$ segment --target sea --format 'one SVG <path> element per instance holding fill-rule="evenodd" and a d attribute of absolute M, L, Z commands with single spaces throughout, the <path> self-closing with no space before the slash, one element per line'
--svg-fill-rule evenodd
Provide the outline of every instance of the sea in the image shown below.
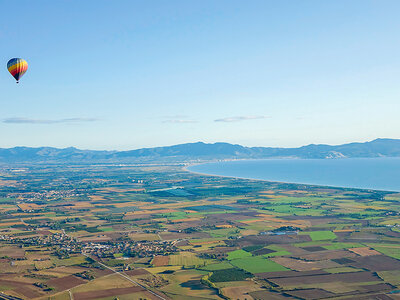
<path fill-rule="evenodd" d="M 400 158 L 341 158 L 339 159 L 277 159 L 243 160 L 223 161 L 193 165 L 188 168 L 189 171 L 204 174 L 271 181 L 280 182 L 306 184 L 337 187 L 368 189 L 400 192 Z"/>

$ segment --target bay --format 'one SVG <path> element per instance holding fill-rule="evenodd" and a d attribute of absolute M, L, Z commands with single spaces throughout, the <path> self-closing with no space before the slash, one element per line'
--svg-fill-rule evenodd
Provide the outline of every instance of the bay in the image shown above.
<path fill-rule="evenodd" d="M 342 159 L 276 159 L 246 160 L 226 161 L 200 164 L 191 166 L 187 169 L 193 172 L 212 175 L 224 176 L 253 179 L 282 182 L 308 184 L 327 186 L 369 189 L 392 191 L 400 191 L 400 158 L 344 158 Z"/>

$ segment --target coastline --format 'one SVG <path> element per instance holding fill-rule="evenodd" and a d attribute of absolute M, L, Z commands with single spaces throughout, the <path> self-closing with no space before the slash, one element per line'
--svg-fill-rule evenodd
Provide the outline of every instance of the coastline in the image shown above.
<path fill-rule="evenodd" d="M 247 177 L 239 176 L 214 174 L 201 172 L 190 170 L 191 167 L 212 163 L 232 162 L 241 161 L 247 161 L 270 160 L 268 159 L 226 159 L 228 160 L 216 161 L 210 161 L 195 163 L 190 163 L 182 168 L 183 171 L 198 175 L 205 176 L 209 176 L 225 178 L 239 179 L 243 180 L 260 181 L 272 183 L 287 184 L 300 185 L 305 186 L 326 188 L 341 189 L 349 190 L 366 191 L 386 192 L 391 193 L 400 193 L 400 191 L 387 189 L 371 188 L 351 187 L 343 186 L 320 184 L 297 182 L 288 181 L 272 180 L 256 178 Z M 298 160 L 297 158 L 292 160 Z M 320 160 L 325 160 L 324 158 Z"/>

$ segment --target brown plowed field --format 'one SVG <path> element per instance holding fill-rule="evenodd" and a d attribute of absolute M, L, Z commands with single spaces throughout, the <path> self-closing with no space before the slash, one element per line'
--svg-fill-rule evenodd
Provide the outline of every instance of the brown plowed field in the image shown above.
<path fill-rule="evenodd" d="M 255 299 L 260 300 L 283 300 L 294 299 L 294 298 L 281 295 L 277 293 L 270 292 L 268 291 L 263 290 L 261 291 L 250 292 L 249 295 Z"/>
<path fill-rule="evenodd" d="M 332 293 L 321 289 L 305 289 L 303 290 L 299 290 L 284 292 L 286 293 L 293 296 L 297 297 L 297 298 L 310 300 L 319 299 L 324 299 L 336 295 Z"/>
<path fill-rule="evenodd" d="M 355 257 L 357 256 L 353 253 L 345 250 L 333 250 L 329 251 L 320 251 L 308 254 L 305 254 L 297 256 L 301 259 L 313 261 L 318 261 L 322 260 L 335 259 L 350 257 Z"/>
<path fill-rule="evenodd" d="M 136 270 L 131 270 L 123 272 L 127 275 L 130 276 L 145 275 L 150 273 L 144 269 L 134 269 Z"/>
<path fill-rule="evenodd" d="M 262 248 L 254 251 L 252 251 L 253 256 L 254 255 L 262 255 L 272 253 L 276 251 L 265 248 Z"/>
<path fill-rule="evenodd" d="M 100 277 L 108 275 L 114 273 L 111 270 L 107 269 L 102 270 L 100 269 L 93 269 L 96 277 Z"/>
<path fill-rule="evenodd" d="M 16 292 L 24 296 L 28 299 L 36 298 L 41 296 L 42 294 L 32 288 L 25 286 L 20 286 L 14 290 Z"/>
<path fill-rule="evenodd" d="M 294 235 L 262 235 L 258 236 L 258 235 L 244 237 L 239 240 L 242 242 L 246 242 L 246 241 L 250 242 L 251 245 L 270 244 L 283 244 L 288 243 L 286 244 L 292 243 L 307 242 L 311 241 L 311 238 L 307 235 L 298 235 L 292 234 Z"/>
<path fill-rule="evenodd" d="M 48 286 L 54 287 L 58 290 L 56 291 L 61 291 L 66 290 L 79 285 L 82 284 L 86 283 L 87 281 L 72 275 L 68 276 L 50 280 L 47 283 Z"/>
<path fill-rule="evenodd" d="M 346 258 L 341 258 L 337 259 L 331 259 L 335 262 L 339 264 L 344 265 L 351 263 L 355 262 L 354 261 L 350 259 Z"/>
<path fill-rule="evenodd" d="M 304 271 L 300 272 L 296 271 L 283 271 L 277 272 L 257 273 L 255 274 L 257 277 L 265 279 L 274 278 L 298 277 L 303 276 L 327 275 L 331 274 L 327 272 L 322 270 L 313 270 L 311 271 Z"/>
<path fill-rule="evenodd" d="M 373 271 L 379 271 L 396 270 L 400 270 L 400 261 L 393 258 L 381 255 L 374 255 L 376 256 L 357 257 L 351 259 L 355 262 L 348 264 L 356 268 L 362 268 L 367 269 Z"/>
<path fill-rule="evenodd" d="M 123 288 L 117 288 L 101 290 L 96 291 L 82 292 L 74 293 L 73 295 L 75 300 L 88 300 L 95 299 L 104 298 L 112 296 L 122 295 L 145 291 L 144 289 L 138 286 L 133 286 L 135 287 Z"/>
<path fill-rule="evenodd" d="M 394 287 L 389 284 L 381 283 L 382 284 L 364 285 L 361 288 L 366 291 L 369 292 L 375 292 L 388 291 L 394 289 Z"/>
<path fill-rule="evenodd" d="M 393 294 L 393 298 L 383 294 L 375 294 L 375 295 L 357 296 L 357 300 L 387 300 L 400 299 L 398 298 L 394 298 L 398 296 L 394 295 Z M 351 298 L 346 298 L 349 299 Z"/>
<path fill-rule="evenodd" d="M 289 258 L 283 257 L 276 257 L 270 259 L 273 260 L 273 261 L 290 269 L 298 271 L 309 271 L 318 269 L 322 269 L 339 267 L 340 265 L 334 262 L 329 260 L 317 261 L 304 261 L 296 259 Z"/>
<path fill-rule="evenodd" d="M 169 257 L 167 256 L 157 256 L 153 258 L 152 264 L 157 267 L 162 266 L 167 266 L 169 262 Z"/>
<path fill-rule="evenodd" d="M 1 279 L 0 281 L 0 285 L 9 286 L 10 286 L 14 287 L 14 291 L 22 295 L 28 299 L 29 299 L 41 296 L 41 292 L 40 294 L 39 291 L 35 290 L 36 289 L 31 283 L 25 282 L 27 283 L 23 282 L 9 280 L 5 280 Z"/>
<path fill-rule="evenodd" d="M 289 286 L 298 285 L 315 284 L 333 282 L 344 282 L 351 283 L 362 282 L 383 281 L 373 273 L 369 272 L 357 272 L 355 273 L 345 273 L 324 275 L 306 276 L 297 277 L 277 278 L 273 278 L 268 280 L 280 286 Z"/>
<path fill-rule="evenodd" d="M 250 298 L 248 293 L 254 291 L 259 290 L 259 288 L 257 285 L 253 285 L 247 284 L 249 285 L 235 286 L 234 286 L 222 288 L 222 291 L 223 295 L 224 295 L 230 299 L 241 300 L 246 300 Z"/>
<path fill-rule="evenodd" d="M 22 249 L 15 247 L 3 247 L 0 251 L 0 256 L 4 256 L 15 259 L 23 259 L 25 256 L 25 251 Z"/>

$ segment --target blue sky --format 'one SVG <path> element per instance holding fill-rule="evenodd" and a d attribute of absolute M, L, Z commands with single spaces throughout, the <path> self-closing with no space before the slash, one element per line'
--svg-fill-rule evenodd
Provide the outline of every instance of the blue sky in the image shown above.
<path fill-rule="evenodd" d="M 365 141 L 380 137 L 400 138 L 400 34 L 400 1 L 341 0 L 337 1 L 257 1 L 213 0 L 151 1 L 0 1 L 0 56 L 5 68 L 0 73 L 0 147 L 35 146 L 76 147 L 90 149 L 130 149 L 199 141 L 237 143 L 250 146 L 298 146 L 311 143 L 337 144 L 354 141 Z M 11 57 L 22 57 L 28 61 L 29 69 L 18 86 L 7 71 L 6 64 Z"/>

